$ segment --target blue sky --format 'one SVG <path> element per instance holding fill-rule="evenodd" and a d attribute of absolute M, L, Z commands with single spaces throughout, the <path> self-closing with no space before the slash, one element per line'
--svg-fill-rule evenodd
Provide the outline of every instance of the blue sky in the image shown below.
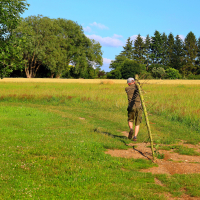
<path fill-rule="evenodd" d="M 195 34 L 196 38 L 200 38 L 200 29 L 199 25 L 200 21 L 200 16 L 199 12 L 200 4 L 200 0 L 139 0 L 65 0 L 27 0 L 30 6 L 21 17 L 26 17 L 32 15 L 38 15 L 38 14 L 52 18 L 63 18 L 75 21 L 76 22 L 83 27 L 84 32 L 89 38 L 94 39 L 100 42 L 102 47 L 104 63 L 101 69 L 107 72 L 110 71 L 109 67 L 109 63 L 122 51 L 128 37 L 134 38 L 139 34 L 144 37 L 148 34 L 152 37 L 156 29 L 161 33 L 165 32 L 167 35 L 171 32 L 174 36 L 179 35 L 183 38 L 191 31 Z"/>

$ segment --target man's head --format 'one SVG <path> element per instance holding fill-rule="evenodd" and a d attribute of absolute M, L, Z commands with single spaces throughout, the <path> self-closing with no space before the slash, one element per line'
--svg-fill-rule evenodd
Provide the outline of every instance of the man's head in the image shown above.
<path fill-rule="evenodd" d="M 135 82 L 134 78 L 131 77 L 127 79 L 127 84 L 130 85 L 135 83 Z"/>

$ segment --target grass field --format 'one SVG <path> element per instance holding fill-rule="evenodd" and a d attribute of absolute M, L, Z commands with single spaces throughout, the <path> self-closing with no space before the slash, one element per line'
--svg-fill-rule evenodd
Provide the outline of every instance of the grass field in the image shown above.
<path fill-rule="evenodd" d="M 112 157 L 104 153 L 108 149 L 128 149 L 130 140 L 123 136 L 122 131 L 128 131 L 126 111 L 127 99 L 124 89 L 127 81 L 106 80 L 36 79 L 2 79 L 0 83 L 0 135 L 1 139 L 0 166 L 0 199 L 167 199 L 166 193 L 176 198 L 186 194 L 192 197 L 200 197 L 200 174 L 154 175 L 150 173 L 143 173 L 138 170 L 152 167 L 156 165 L 150 161 L 141 159 L 131 159 Z M 180 82 L 157 80 L 141 81 L 149 116 L 155 144 L 168 144 L 173 147 L 183 140 L 187 143 L 200 144 L 200 81 L 184 81 Z M 142 122 L 138 142 L 148 141 L 145 122 Z M 165 186 L 156 185 L 154 179 L 156 176 Z"/>
<path fill-rule="evenodd" d="M 61 79 L 43 78 L 36 78 L 32 79 L 22 78 L 3 78 L 5 79 L 0 79 L 0 82 L 23 82 L 28 83 L 26 82 L 39 83 L 49 82 L 54 83 L 93 83 L 110 84 L 115 84 L 113 83 L 120 84 L 126 84 L 126 80 L 110 79 Z M 152 84 L 171 84 L 169 85 L 176 84 L 180 84 L 185 85 L 191 84 L 193 85 L 200 84 L 200 80 L 182 80 L 179 79 L 175 80 L 141 80 L 141 83 Z"/>

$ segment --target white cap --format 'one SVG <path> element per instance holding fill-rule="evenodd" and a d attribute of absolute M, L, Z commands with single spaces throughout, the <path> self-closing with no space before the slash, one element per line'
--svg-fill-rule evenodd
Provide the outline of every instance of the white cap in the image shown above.
<path fill-rule="evenodd" d="M 135 79 L 131 77 L 127 79 L 127 83 L 132 83 L 134 80 Z"/>

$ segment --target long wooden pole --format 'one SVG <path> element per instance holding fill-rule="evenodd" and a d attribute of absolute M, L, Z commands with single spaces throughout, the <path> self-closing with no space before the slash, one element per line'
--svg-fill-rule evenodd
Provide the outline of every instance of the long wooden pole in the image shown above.
<path fill-rule="evenodd" d="M 148 115 L 145 104 L 143 96 L 141 89 L 141 88 L 138 82 L 139 78 L 137 74 L 135 77 L 135 83 L 138 89 L 141 101 L 142 106 L 144 113 L 147 126 L 149 136 L 150 140 L 151 147 L 153 160 L 155 159 L 154 151 L 153 146 L 153 141 L 151 131 L 149 122 Z"/>

